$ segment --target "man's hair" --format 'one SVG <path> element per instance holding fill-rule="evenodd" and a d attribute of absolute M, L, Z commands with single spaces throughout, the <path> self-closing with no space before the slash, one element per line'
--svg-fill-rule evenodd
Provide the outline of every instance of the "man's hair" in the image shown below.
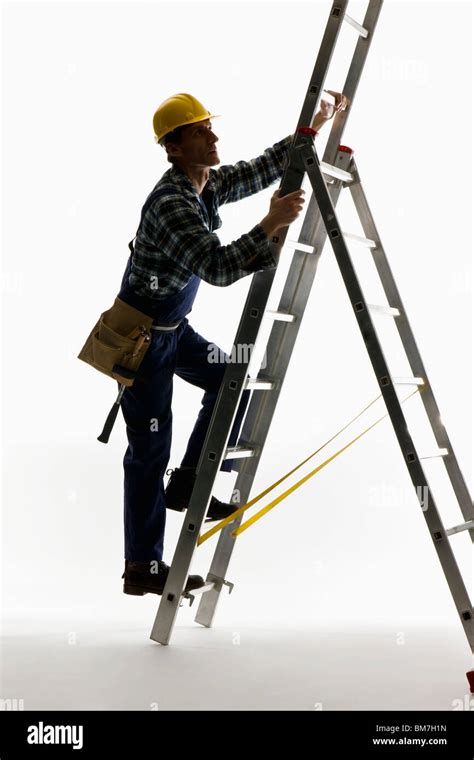
<path fill-rule="evenodd" d="M 166 149 L 166 145 L 171 142 L 178 144 L 178 145 L 182 143 L 183 135 L 183 130 L 192 125 L 182 125 L 169 132 L 160 140 L 160 144 Z M 172 164 L 176 164 L 176 159 L 167 152 L 167 160 Z"/>

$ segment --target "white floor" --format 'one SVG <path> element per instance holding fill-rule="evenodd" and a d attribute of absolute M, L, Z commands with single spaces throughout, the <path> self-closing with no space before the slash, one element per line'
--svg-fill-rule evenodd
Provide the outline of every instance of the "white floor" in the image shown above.
<path fill-rule="evenodd" d="M 89 618 L 83 614 L 61 618 L 55 613 L 48 618 L 11 620 L 3 625 L 1 698 L 22 700 L 24 710 L 213 710 L 437 710 L 474 709 L 474 700 L 470 701 L 465 671 L 472 667 L 463 632 L 455 628 L 431 630 L 404 627 L 402 634 L 389 627 L 346 630 L 309 626 L 235 625 L 217 625 L 212 629 L 206 629 L 192 622 L 192 610 L 187 613 L 185 622 L 177 625 L 170 646 L 164 647 L 149 639 L 152 620 L 149 606 L 139 606 L 128 621 L 119 618 L 103 621 L 99 611 Z"/>

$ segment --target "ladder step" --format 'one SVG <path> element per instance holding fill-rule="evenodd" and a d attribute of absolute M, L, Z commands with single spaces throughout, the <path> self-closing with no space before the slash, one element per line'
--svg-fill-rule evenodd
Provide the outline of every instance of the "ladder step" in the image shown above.
<path fill-rule="evenodd" d="M 256 452 L 255 448 L 245 447 L 228 447 L 225 452 L 224 459 L 249 458 L 255 456 Z"/>
<path fill-rule="evenodd" d="M 195 596 L 203 594 L 215 588 L 216 584 L 213 582 L 207 582 L 202 586 L 197 588 L 186 592 L 186 596 Z"/>
<path fill-rule="evenodd" d="M 377 247 L 377 243 L 375 241 L 368 238 L 351 233 L 343 232 L 344 238 L 357 242 L 370 248 L 374 248 Z"/>
<path fill-rule="evenodd" d="M 329 176 L 349 182 L 352 182 L 353 180 L 352 174 L 336 167 L 325 162 L 320 162 L 320 168 L 322 173 Z"/>
<path fill-rule="evenodd" d="M 474 529 L 474 520 L 470 520 L 470 521 L 463 523 L 452 528 L 446 530 L 446 534 L 448 535 L 452 535 L 461 532 L 465 530 L 469 530 Z"/>
<path fill-rule="evenodd" d="M 359 35 L 365 38 L 367 38 L 369 33 L 367 29 L 362 26 L 351 17 L 347 14 L 345 14 L 344 19 L 345 23 L 346 22 L 358 31 Z"/>
<path fill-rule="evenodd" d="M 447 456 L 449 452 L 448 453 L 448 449 L 444 448 L 439 448 L 437 451 L 431 454 L 422 456 L 419 457 L 420 460 L 440 457 Z"/>
<path fill-rule="evenodd" d="M 314 253 L 314 247 L 294 240 L 286 240 L 284 246 L 295 250 L 299 250 L 306 253 Z"/>
<path fill-rule="evenodd" d="M 246 389 L 253 390 L 270 390 L 274 388 L 275 384 L 273 381 L 256 378 L 257 379 L 248 379 L 246 383 Z"/>
<path fill-rule="evenodd" d="M 369 311 L 374 314 L 392 316 L 400 316 L 400 312 L 397 308 L 380 305 L 372 304 L 367 304 Z"/>
<path fill-rule="evenodd" d="M 290 314 L 282 312 L 269 310 L 265 312 L 265 316 L 273 319 L 277 321 L 281 321 L 292 322 L 295 320 L 295 315 Z"/>
<path fill-rule="evenodd" d="M 421 386 L 425 384 L 424 378 L 419 377 L 393 377 L 392 379 L 394 384 L 401 385 L 412 385 Z"/>

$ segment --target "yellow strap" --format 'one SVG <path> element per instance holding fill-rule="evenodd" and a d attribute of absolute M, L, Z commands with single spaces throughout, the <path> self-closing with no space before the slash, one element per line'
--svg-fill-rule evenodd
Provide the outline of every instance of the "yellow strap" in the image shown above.
<path fill-rule="evenodd" d="M 323 449 L 359 417 L 379 399 L 380 394 L 349 422 L 320 447 L 282 477 L 247 503 L 198 538 L 197 544 L 200 545 L 209 538 L 232 522 L 292 474 Z M 230 534 L 235 537 L 244 531 L 299 487 L 342 453 L 389 415 L 387 413 L 380 418 L 324 462 L 282 494 L 263 508 Z M 402 403 L 418 392 L 420 388 L 416 389 L 404 399 Z"/>
<path fill-rule="evenodd" d="M 239 526 L 236 530 L 232 531 L 231 536 L 235 537 L 239 535 L 263 516 L 289 495 L 331 462 L 389 415 L 386 413 L 333 455 L 326 460 L 286 491 L 263 508 L 244 523 Z M 417 387 L 404 401 L 419 391 Z"/>
<path fill-rule="evenodd" d="M 368 410 L 371 406 L 377 402 L 381 395 L 380 393 L 376 398 L 365 407 L 349 422 L 317 449 L 292 469 L 248 502 L 226 518 L 218 523 L 198 538 L 198 546 L 231 523 L 239 516 L 283 482 L 312 458 L 321 451 L 339 435 Z"/>

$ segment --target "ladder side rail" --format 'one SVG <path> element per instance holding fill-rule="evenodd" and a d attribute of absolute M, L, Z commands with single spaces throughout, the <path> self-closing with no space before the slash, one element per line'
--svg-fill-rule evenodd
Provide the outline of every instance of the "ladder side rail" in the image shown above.
<path fill-rule="evenodd" d="M 443 460 L 465 522 L 474 519 L 474 510 L 469 491 L 453 449 L 446 429 L 442 423 L 439 409 L 422 359 L 397 286 L 382 243 L 362 185 L 354 158 L 350 167 L 355 179 L 349 186 L 352 197 L 365 234 L 377 242 L 377 247 L 370 250 L 386 296 L 390 306 L 398 309 L 400 314 L 394 320 L 414 377 L 422 377 L 425 381 L 420 394 L 437 443 L 440 448 L 449 450 Z M 469 534 L 474 542 L 474 530 L 470 529 Z"/>
<path fill-rule="evenodd" d="M 359 282 L 319 165 L 319 161 L 312 141 L 306 135 L 306 146 L 301 149 L 300 155 L 308 173 L 335 256 L 377 379 L 406 465 L 417 495 L 421 492 L 428 495 L 423 513 L 469 644 L 474 652 L 474 637 L 472 604 L 452 549 L 419 457 L 408 429 L 407 423 L 395 388 L 391 380 L 390 372 Z"/>
<path fill-rule="evenodd" d="M 228 439 L 243 391 L 248 369 L 248 362 L 234 362 L 227 365 L 198 465 L 197 474 L 189 504 L 185 516 L 157 613 L 150 638 L 163 644 L 168 643 L 178 610 L 182 592 L 184 588 L 200 531 L 210 500 L 215 479 L 223 460 Z M 235 344 L 253 346 L 255 344 L 273 280 L 275 271 L 269 270 L 254 274 L 247 301 L 237 333 Z M 253 352 L 249 351 L 247 357 L 249 362 Z"/>
<path fill-rule="evenodd" d="M 348 0 L 334 0 L 329 15 L 319 50 L 313 70 L 311 74 L 302 109 L 297 124 L 297 129 L 301 127 L 310 125 L 317 105 L 323 94 L 324 85 L 327 73 L 338 38 L 339 34 L 344 22 L 345 11 L 348 4 Z"/>

